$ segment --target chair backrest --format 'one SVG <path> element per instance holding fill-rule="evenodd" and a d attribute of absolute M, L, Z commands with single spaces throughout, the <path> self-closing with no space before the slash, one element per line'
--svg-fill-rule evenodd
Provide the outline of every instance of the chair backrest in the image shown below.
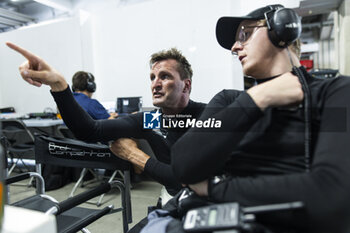
<path fill-rule="evenodd" d="M 74 139 L 52 137 L 41 135 L 37 135 L 35 138 L 35 159 L 37 164 L 48 164 L 73 167 L 90 168 L 96 168 L 127 171 L 131 169 L 131 164 L 128 162 L 119 158 L 110 151 L 108 146 L 103 144 L 93 144 Z"/>
<path fill-rule="evenodd" d="M 14 146 L 23 144 L 28 143 L 34 143 L 34 137 L 33 135 L 28 129 L 25 125 L 22 120 L 16 119 L 3 119 L 1 120 L 2 124 L 2 131 L 3 135 L 7 138 L 12 146 Z"/>

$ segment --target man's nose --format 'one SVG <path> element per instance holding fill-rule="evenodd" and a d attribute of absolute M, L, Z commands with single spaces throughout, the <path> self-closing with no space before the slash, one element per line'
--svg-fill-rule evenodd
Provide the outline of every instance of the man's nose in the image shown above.
<path fill-rule="evenodd" d="M 243 47 L 237 40 L 233 45 L 231 49 L 232 54 L 236 54 L 237 55 L 239 50 L 242 50 L 243 48 Z"/>
<path fill-rule="evenodd" d="M 162 84 L 160 79 L 157 77 L 152 81 L 151 88 L 152 86 L 152 90 L 155 89 L 157 90 L 160 89 Z"/>

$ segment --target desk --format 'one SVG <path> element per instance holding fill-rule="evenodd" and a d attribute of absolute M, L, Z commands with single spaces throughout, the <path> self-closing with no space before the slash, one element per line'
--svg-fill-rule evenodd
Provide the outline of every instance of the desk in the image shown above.
<path fill-rule="evenodd" d="M 4 215 L 2 233 L 57 233 L 56 221 L 54 215 L 45 215 L 44 213 L 23 208 L 5 205 L 4 211 Z"/>
<path fill-rule="evenodd" d="M 35 132 L 48 134 L 52 136 L 57 136 L 57 126 L 65 124 L 64 123 L 62 119 L 24 119 L 23 122 L 33 133 Z"/>
<path fill-rule="evenodd" d="M 63 120 L 61 119 L 25 119 L 21 121 L 28 127 L 49 127 L 56 126 L 64 124 Z"/>
<path fill-rule="evenodd" d="M 15 119 L 23 117 L 23 114 L 17 113 L 0 113 L 0 119 L 11 119 L 15 118 Z"/>

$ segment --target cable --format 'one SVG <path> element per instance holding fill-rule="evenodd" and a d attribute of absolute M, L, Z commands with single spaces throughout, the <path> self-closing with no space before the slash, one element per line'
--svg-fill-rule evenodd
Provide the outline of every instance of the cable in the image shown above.
<path fill-rule="evenodd" d="M 298 76 L 300 83 L 301 83 L 304 94 L 304 110 L 305 132 L 305 139 L 304 143 L 305 157 L 305 168 L 306 172 L 310 172 L 311 158 L 311 149 L 310 151 L 311 145 L 311 114 L 311 93 L 305 77 L 302 71 L 299 70 L 293 63 L 293 61 L 289 50 L 287 46 L 287 50 L 288 54 L 291 64 L 293 67 L 292 69 L 294 73 Z"/>
<path fill-rule="evenodd" d="M 298 76 L 303 88 L 304 94 L 304 108 L 305 128 L 305 167 L 307 172 L 311 171 L 310 170 L 311 160 L 311 149 L 310 151 L 311 143 L 311 94 L 305 78 L 303 74 L 298 68 L 294 66 L 293 70 L 297 75 Z"/>

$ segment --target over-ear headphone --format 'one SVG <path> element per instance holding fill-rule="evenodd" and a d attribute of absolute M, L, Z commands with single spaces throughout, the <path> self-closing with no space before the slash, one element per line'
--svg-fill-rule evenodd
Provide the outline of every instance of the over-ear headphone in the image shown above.
<path fill-rule="evenodd" d="M 301 23 L 301 19 L 294 10 L 276 5 L 274 6 L 270 6 L 271 10 L 264 13 L 267 24 L 268 30 L 268 36 L 271 42 L 276 46 L 281 48 L 285 48 L 299 38 L 301 33 L 302 28 Z"/>
<path fill-rule="evenodd" d="M 92 74 L 88 72 L 86 72 L 87 76 L 88 76 L 87 80 L 86 89 L 87 91 L 92 93 L 96 91 L 96 83 L 94 81 Z"/>

